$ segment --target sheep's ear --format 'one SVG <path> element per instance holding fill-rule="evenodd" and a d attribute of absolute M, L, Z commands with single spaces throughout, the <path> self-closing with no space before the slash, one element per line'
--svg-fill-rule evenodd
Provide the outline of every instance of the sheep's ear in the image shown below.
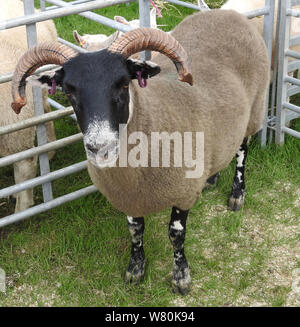
<path fill-rule="evenodd" d="M 53 85 L 55 84 L 55 87 L 62 88 L 62 84 L 64 76 L 64 72 L 63 68 L 59 68 L 56 70 L 50 71 L 46 71 L 37 75 L 32 75 L 27 78 L 26 77 L 26 82 L 28 85 L 42 87 L 40 88 L 45 88 L 49 90 L 53 89 Z"/>
<path fill-rule="evenodd" d="M 126 25 L 130 25 L 130 23 L 122 16 L 114 16 L 114 20 L 119 23 Z"/>
<path fill-rule="evenodd" d="M 137 72 L 141 72 L 141 76 L 143 79 L 147 79 L 156 75 L 161 71 L 160 67 L 156 64 L 150 61 L 146 61 L 146 62 L 138 60 L 131 59 L 127 59 L 127 64 L 128 70 L 132 79 L 138 78 L 137 77 Z"/>
<path fill-rule="evenodd" d="M 81 45 L 82 40 L 83 40 L 81 35 L 76 31 L 78 30 L 73 30 L 73 36 L 76 42 Z"/>

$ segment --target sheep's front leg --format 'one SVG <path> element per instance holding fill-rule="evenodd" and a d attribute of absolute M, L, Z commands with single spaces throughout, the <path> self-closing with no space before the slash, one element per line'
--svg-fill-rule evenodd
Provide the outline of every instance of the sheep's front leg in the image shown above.
<path fill-rule="evenodd" d="M 37 157 L 26 159 L 19 162 L 14 163 L 14 173 L 15 183 L 18 184 L 30 179 L 34 178 L 36 176 L 37 164 Z M 27 209 L 34 204 L 33 189 L 27 189 L 27 190 L 20 192 L 15 195 L 16 199 L 15 213 L 22 211 Z"/>
<path fill-rule="evenodd" d="M 131 217 L 127 217 L 128 221 L 128 225 L 132 240 L 132 244 L 130 260 L 129 265 L 126 272 L 125 279 L 126 282 L 132 283 L 136 284 L 143 279 L 145 271 L 145 263 L 146 261 L 144 253 L 143 244 L 144 222 L 144 217 L 135 218 Z"/>
<path fill-rule="evenodd" d="M 172 209 L 171 220 L 169 226 L 169 237 L 174 249 L 174 257 L 173 276 L 172 283 L 173 291 L 179 293 L 183 295 L 187 294 L 190 288 L 191 281 L 188 262 L 187 261 L 184 252 L 184 245 L 186 229 L 186 222 L 188 215 L 189 210 L 183 211 L 178 208 L 174 207 Z"/>
<path fill-rule="evenodd" d="M 244 138 L 243 142 L 238 151 L 236 155 L 236 168 L 232 189 L 231 195 L 229 199 L 229 207 L 234 211 L 236 211 L 240 209 L 243 205 L 245 197 L 245 179 L 244 175 L 246 158 L 247 158 L 248 147 L 247 144 L 247 138 Z"/>

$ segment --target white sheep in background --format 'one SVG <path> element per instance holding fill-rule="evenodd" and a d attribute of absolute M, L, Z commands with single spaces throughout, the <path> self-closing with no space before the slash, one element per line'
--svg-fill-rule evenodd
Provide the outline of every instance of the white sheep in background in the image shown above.
<path fill-rule="evenodd" d="M 118 38 L 124 33 L 120 31 L 117 31 L 111 35 L 107 36 L 103 34 L 95 34 L 93 35 L 89 34 L 85 34 L 81 36 L 75 29 L 73 33 L 74 38 L 79 45 L 83 48 L 89 51 L 97 51 L 108 47 Z M 129 25 L 137 29 L 140 25 L 138 19 L 127 21 L 124 17 L 120 16 L 115 16 L 114 19 L 117 22 L 125 25 Z M 156 15 L 156 11 L 154 7 L 150 12 L 150 26 L 153 28 L 157 28 Z"/>
<path fill-rule="evenodd" d="M 20 55 L 27 49 L 26 27 L 22 26 L 16 28 L 0 31 L 0 74 L 5 74 L 13 71 Z M 1 136 L 0 137 L 0 157 L 2 157 L 34 147 L 35 133 L 35 128 L 27 128 L 27 129 Z M 20 116 L 15 115 L 10 108 L 11 99 L 10 94 L 11 83 L 0 84 L 0 126 L 12 124 L 34 116 L 34 112 L 32 96 L 29 94 L 29 100 L 27 104 L 27 110 L 23 112 Z M 14 164 L 14 176 L 16 184 L 35 177 L 36 175 L 37 162 L 36 158 L 30 158 Z M 24 15 L 23 1 L 18 0 L 0 0 L 0 21 Z M 55 26 L 52 21 L 46 21 L 37 24 L 38 41 L 57 41 L 57 35 Z M 26 190 L 16 194 L 16 201 L 15 212 L 22 211 L 34 204 L 33 194 L 33 190 Z M 46 123 L 47 132 L 49 141 L 55 140 L 55 135 L 53 123 Z M 43 99 L 44 109 L 47 113 L 51 110 L 47 100 L 47 92 L 43 91 Z"/>

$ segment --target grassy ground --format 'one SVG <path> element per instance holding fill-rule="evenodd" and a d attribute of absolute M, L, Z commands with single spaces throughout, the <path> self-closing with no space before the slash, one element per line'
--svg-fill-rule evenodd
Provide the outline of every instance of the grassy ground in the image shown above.
<path fill-rule="evenodd" d="M 227 211 L 227 199 L 230 192 L 234 169 L 234 162 L 223 172 L 217 187 L 205 192 L 191 211 L 187 225 L 186 254 L 190 264 L 193 284 L 190 294 L 184 297 L 173 295 L 170 286 L 172 274 L 172 248 L 167 235 L 170 210 L 146 218 L 144 244 L 147 260 L 145 280 L 139 286 L 128 286 L 123 283 L 123 276 L 129 260 L 130 239 L 125 216 L 113 209 L 100 193 L 96 193 L 17 224 L 0 229 L 0 266 L 7 274 L 7 294 L 0 293 L 0 306 L 283 306 L 300 305 L 300 294 L 295 292 L 295 284 L 300 276 L 300 229 L 299 225 L 300 207 L 300 176 L 299 172 L 300 154 L 300 141 L 287 136 L 285 146 L 279 147 L 272 145 L 262 151 L 252 138 L 246 172 L 247 194 L 244 208 L 239 212 Z M 60 35 L 72 41 L 72 30 L 76 28 L 81 33 L 109 33 L 109 30 L 75 16 L 55 20 Z M 83 146 L 79 143 L 58 151 L 50 166 L 52 170 L 86 159 Z M 91 184 L 86 171 L 54 182 L 55 197 Z M 158 20 L 159 24 L 167 24 L 170 29 L 192 11 L 169 6 L 163 12 L 164 18 Z M 123 15 L 128 19 L 137 18 L 138 12 L 136 3 L 98 11 L 108 16 Z M 66 118 L 56 121 L 57 138 L 61 138 L 77 132 L 76 124 Z M 12 167 L 0 170 L 0 188 L 13 184 Z M 13 204 L 4 199 L 0 201 L 0 218 L 13 212 Z M 36 203 L 41 202 L 41 189 L 36 189 Z M 218 7 L 223 1 L 206 1 L 212 6 Z M 294 127 L 300 130 L 299 120 Z M 60 100 L 65 101 L 60 94 Z"/>

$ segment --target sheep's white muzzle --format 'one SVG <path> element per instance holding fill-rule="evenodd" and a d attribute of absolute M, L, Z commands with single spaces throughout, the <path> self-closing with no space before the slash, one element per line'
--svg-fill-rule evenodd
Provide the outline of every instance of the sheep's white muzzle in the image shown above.
<path fill-rule="evenodd" d="M 109 124 L 106 122 L 95 122 L 90 124 L 84 137 L 84 144 L 88 160 L 95 166 L 101 168 L 110 167 L 114 166 L 118 158 L 119 154 L 119 142 L 118 133 L 111 130 Z"/>

